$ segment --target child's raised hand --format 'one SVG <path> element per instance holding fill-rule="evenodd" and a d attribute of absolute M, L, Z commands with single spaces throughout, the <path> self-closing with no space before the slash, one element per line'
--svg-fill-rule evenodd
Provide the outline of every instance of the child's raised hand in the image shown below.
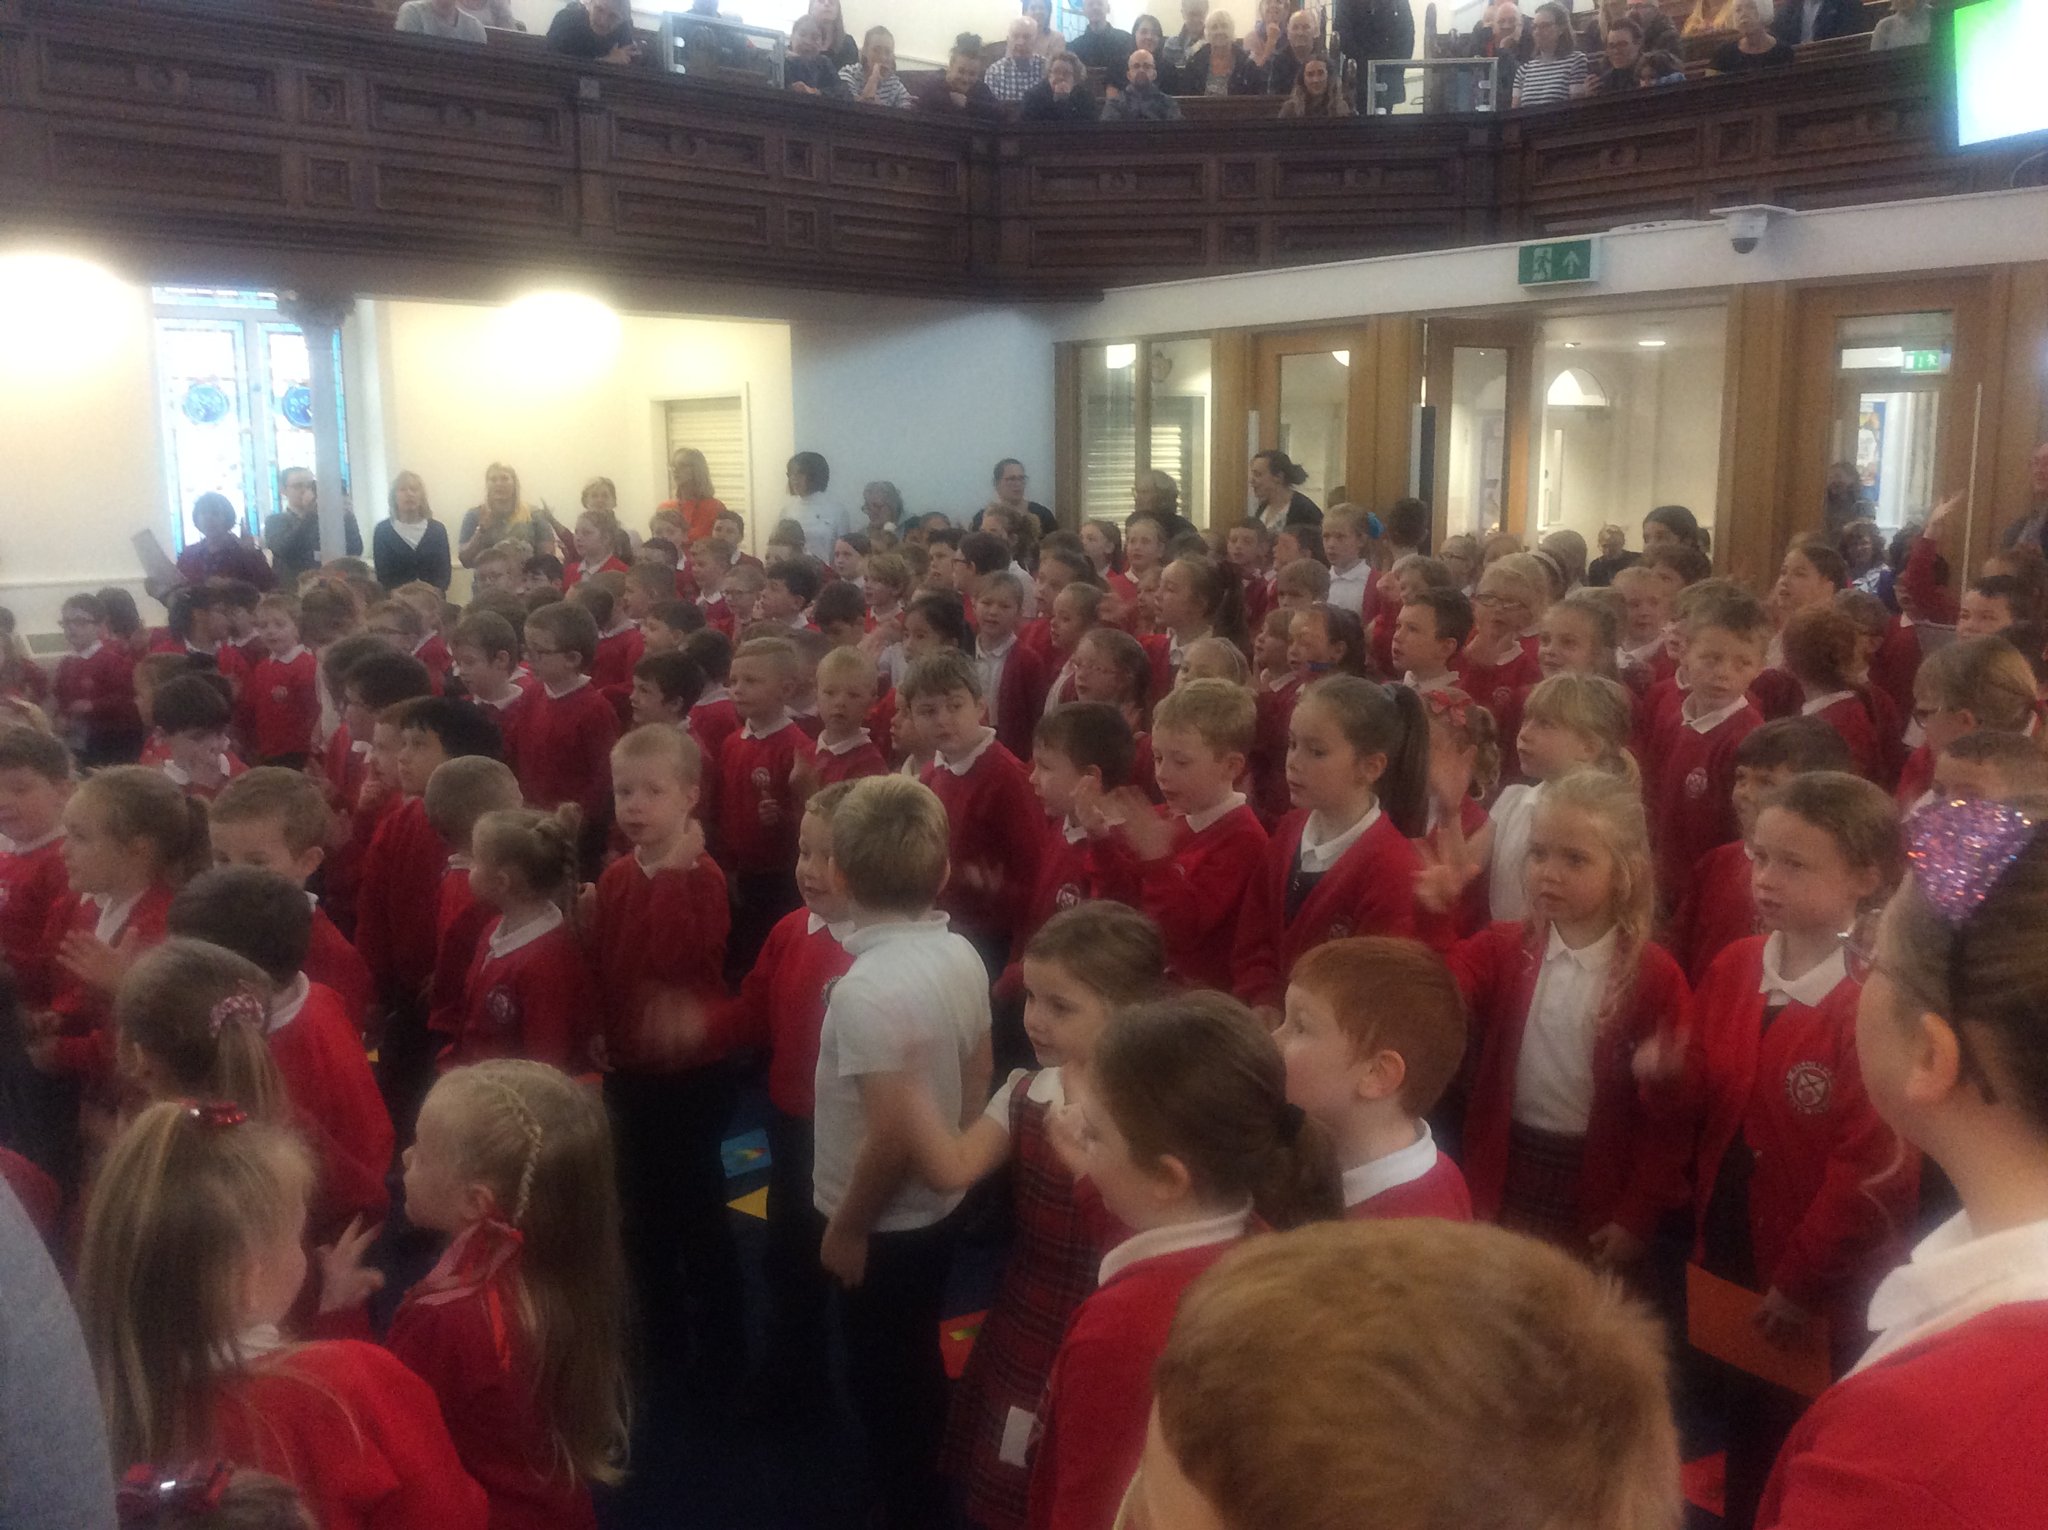
<path fill-rule="evenodd" d="M 1811 1319 L 1811 1314 L 1791 1301 L 1774 1286 L 1765 1295 L 1751 1321 L 1768 1342 L 1780 1348 L 1788 1348 L 1798 1341 Z"/>
<path fill-rule="evenodd" d="M 1595 1261 L 1603 1266 L 1614 1267 L 1633 1264 L 1642 1258 L 1648 1249 L 1644 1241 L 1618 1224 L 1608 1223 L 1589 1237 L 1590 1250 Z"/>
<path fill-rule="evenodd" d="M 790 781 L 792 795 L 798 800 L 807 802 L 823 785 L 820 769 L 814 756 L 798 755 L 792 763 Z"/>
<path fill-rule="evenodd" d="M 1423 867 L 1415 875 L 1415 897 L 1418 905 L 1434 915 L 1447 915 L 1457 902 L 1464 884 L 1456 868 L 1443 863 L 1419 843 L 1417 847 L 1423 858 Z"/>
<path fill-rule="evenodd" d="M 316 1251 L 320 1280 L 319 1310 L 322 1314 L 354 1308 L 382 1289 L 386 1282 L 383 1274 L 362 1264 L 362 1256 L 381 1230 L 381 1224 L 365 1227 L 363 1217 L 357 1216 L 334 1244 Z"/>
<path fill-rule="evenodd" d="M 58 953 L 59 964 L 82 984 L 102 994 L 112 995 L 142 950 L 139 931 L 125 930 L 113 946 L 81 931 L 74 931 L 64 937 Z"/>
<path fill-rule="evenodd" d="M 1946 525 L 1963 506 L 1967 499 L 1967 492 L 1957 492 L 1943 498 L 1928 516 L 1922 533 L 1931 540 L 1938 540 Z"/>
<path fill-rule="evenodd" d="M 1163 859 L 1171 853 L 1176 831 L 1172 821 L 1155 812 L 1149 800 L 1140 789 L 1129 785 L 1116 789 L 1112 799 L 1119 814 L 1124 835 L 1140 859 L 1150 861 Z"/>
<path fill-rule="evenodd" d="M 685 826 L 668 852 L 663 858 L 658 869 L 669 869 L 687 871 L 695 867 L 703 856 L 706 847 L 705 832 L 700 822 L 694 817 L 686 820 Z"/>

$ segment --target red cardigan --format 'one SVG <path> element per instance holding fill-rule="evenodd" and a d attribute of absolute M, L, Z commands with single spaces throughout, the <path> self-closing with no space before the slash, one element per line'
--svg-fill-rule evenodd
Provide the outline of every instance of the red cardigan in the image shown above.
<path fill-rule="evenodd" d="M 1019 636 L 1005 657 L 994 701 L 995 725 L 999 742 L 1021 761 L 1028 761 L 1032 755 L 1035 731 L 1042 714 L 1051 677 L 1044 654 Z"/>
<path fill-rule="evenodd" d="M 1068 841 L 1064 820 L 1044 818 L 1043 843 L 1034 885 L 1023 917 L 1014 930 L 1007 964 L 995 987 L 998 1000 L 1021 997 L 1021 959 L 1031 939 L 1056 914 L 1087 901 L 1102 900 L 1138 904 L 1140 867 L 1121 836 Z"/>
<path fill-rule="evenodd" d="M 1687 1202 L 1686 1172 L 1695 1136 L 1679 1102 L 1682 1091 L 1654 1095 L 1638 1086 L 1631 1067 L 1636 1046 L 1653 1036 L 1682 1037 L 1689 1031 L 1691 998 L 1675 960 L 1653 943 L 1641 948 L 1635 982 L 1624 1011 L 1607 1025 L 1596 1042 L 1594 1089 L 1578 1189 L 1578 1226 L 1587 1236 L 1612 1221 L 1647 1242 L 1662 1214 Z M 1456 945 L 1448 960 L 1471 1013 L 1478 1048 L 1464 1130 L 1464 1167 L 1476 1216 L 1488 1221 L 1498 1214 L 1507 1175 L 1512 1106 L 1520 1048 L 1541 969 L 1542 941 L 1522 924 L 1502 921 Z"/>
<path fill-rule="evenodd" d="M 421 798 L 407 798 L 384 814 L 362 859 L 356 911 L 355 946 L 369 970 L 384 1003 L 407 1007 L 424 1001 L 434 968 L 436 927 L 427 912 L 435 907 L 449 850 L 428 821 Z"/>
<path fill-rule="evenodd" d="M 1876 1525 L 1908 1530 L 2010 1530 L 2041 1523 L 2044 1485 L 2041 1441 L 2048 1436 L 2048 1301 L 2000 1305 L 1884 1358 L 1832 1386 L 1805 1412 L 1779 1455 L 1755 1521 L 1761 1530 L 1867 1530 Z"/>
<path fill-rule="evenodd" d="M 810 929 L 811 910 L 801 907 L 775 923 L 755 963 L 741 983 L 738 995 L 716 1010 L 710 1038 L 714 1052 L 765 1046 L 770 1050 L 767 1086 L 771 1103 L 786 1115 L 809 1120 L 815 1112 L 815 1086 L 822 1022 L 831 987 L 850 967 L 852 958 L 827 928 Z"/>
<path fill-rule="evenodd" d="M 442 1059 L 444 1067 L 499 1057 L 518 1057 L 543 1062 L 573 1074 L 584 1065 L 593 987 L 572 930 L 566 922 L 502 955 L 493 955 L 489 941 L 503 920 L 493 921 L 478 946 L 466 987 L 462 1028 Z"/>
<path fill-rule="evenodd" d="M 62 835 L 35 849 L 23 853 L 0 852 L 0 952 L 14 976 L 19 1001 L 28 1009 L 40 1009 L 48 1004 L 54 976 L 54 949 L 45 937 L 54 909 L 69 898 L 68 877 L 63 859 Z"/>
<path fill-rule="evenodd" d="M 321 709 L 316 683 L 317 665 L 313 652 L 302 647 L 290 662 L 267 655 L 255 665 L 238 698 L 238 724 L 242 741 L 251 758 L 261 762 L 291 756 L 307 756 L 312 752 Z"/>
<path fill-rule="evenodd" d="M 93 936 L 101 910 L 89 895 L 73 893 L 55 905 L 44 938 L 50 964 L 50 1008 L 60 1021 L 55 1052 L 55 1071 L 98 1084 L 112 1074 L 115 1056 L 110 996 L 86 987 L 63 968 L 58 959 L 63 939 L 72 932 Z M 115 941 L 134 936 L 144 948 L 163 942 L 167 932 L 167 913 L 174 891 L 158 883 L 145 891 L 131 910 Z"/>
<path fill-rule="evenodd" d="M 1319 879 L 1292 920 L 1286 916 L 1286 892 L 1309 814 L 1302 810 L 1281 821 L 1268 843 L 1263 864 L 1247 883 L 1232 956 L 1235 994 L 1249 1005 L 1278 1007 L 1283 1000 L 1287 976 L 1300 956 L 1317 945 L 1352 936 L 1375 935 L 1433 938 L 1440 944 L 1447 928 L 1440 920 L 1420 920 L 1415 900 L 1415 878 L 1422 864 L 1417 853 L 1384 812 Z"/>
<path fill-rule="evenodd" d="M 922 777 L 946 808 L 949 824 L 950 876 L 939 903 L 959 933 L 988 942 L 1005 952 L 1010 949 L 1028 891 L 1036 886 L 1047 818 L 1021 763 L 998 740 L 991 743 L 964 775 L 936 763 Z"/>
<path fill-rule="evenodd" d="M 1697 986 L 1711 964 L 1728 947 L 1757 933 L 1751 864 L 1746 843 L 1738 839 L 1709 851 L 1695 866 L 1667 933 L 1666 945 L 1681 964 L 1689 981 Z"/>
<path fill-rule="evenodd" d="M 392 1123 L 365 1054 L 359 1028 L 333 990 L 311 982 L 305 1003 L 293 1019 L 268 1034 L 268 1045 L 304 1135 L 315 1150 L 320 1177 L 309 1213 L 307 1235 L 316 1247 L 331 1242 L 359 1215 L 369 1227 L 381 1222 L 390 1208 L 386 1177 L 391 1167 L 395 1143 Z"/>
<path fill-rule="evenodd" d="M 1172 851 L 1162 859 L 1140 864 L 1138 906 L 1159 926 L 1170 975 L 1188 986 L 1231 990 L 1233 950 L 1241 912 L 1253 881 L 1258 879 L 1268 851 L 1269 838 L 1252 807 L 1243 804 L 1199 833 L 1190 830 L 1184 818 L 1177 820 Z"/>

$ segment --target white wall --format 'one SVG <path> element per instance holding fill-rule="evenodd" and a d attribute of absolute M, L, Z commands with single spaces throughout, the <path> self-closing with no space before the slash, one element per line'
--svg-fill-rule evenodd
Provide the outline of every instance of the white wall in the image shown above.
<path fill-rule="evenodd" d="M 1021 459 L 1031 476 L 1031 497 L 1050 506 L 1053 492 L 1053 335 L 1049 319 L 1034 309 L 969 309 L 864 303 L 860 322 L 796 322 L 790 329 L 796 447 L 821 452 L 832 467 L 832 492 L 847 503 L 856 502 L 864 482 L 882 478 L 896 483 L 910 512 L 943 511 L 964 521 L 990 498 L 992 465 L 1006 456 Z"/>

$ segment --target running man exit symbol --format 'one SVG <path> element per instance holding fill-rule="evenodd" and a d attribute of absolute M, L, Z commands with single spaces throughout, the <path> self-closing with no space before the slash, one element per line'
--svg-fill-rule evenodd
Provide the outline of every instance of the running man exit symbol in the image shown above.
<path fill-rule="evenodd" d="M 1596 279 L 1595 239 L 1589 237 L 1521 245 L 1518 252 L 1518 284 L 1525 287 L 1588 282 Z"/>

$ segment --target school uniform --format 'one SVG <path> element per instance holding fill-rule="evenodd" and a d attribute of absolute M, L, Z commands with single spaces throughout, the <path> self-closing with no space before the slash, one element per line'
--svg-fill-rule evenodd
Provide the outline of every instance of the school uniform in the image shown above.
<path fill-rule="evenodd" d="M 1100 1261 L 1098 1289 L 1076 1310 L 1052 1367 L 1040 1421 L 1042 1433 L 1032 1457 L 1029 1502 L 1030 1530 L 1098 1530 L 1113 1523 L 1142 1453 L 1152 1400 L 1152 1376 L 1184 1292 L 1245 1237 L 1251 1222 L 1248 1209 L 1197 1222 L 1141 1232 L 1115 1247 Z"/>
<path fill-rule="evenodd" d="M 1268 835 L 1242 793 L 1231 793 L 1209 810 L 1178 818 L 1172 848 L 1167 856 L 1138 864 L 1138 907 L 1159 926 L 1170 976 L 1187 986 L 1231 990 L 1234 947 L 1240 913 L 1252 883 L 1259 877 L 1268 852 Z"/>
<path fill-rule="evenodd" d="M 1757 934 L 1751 861 L 1747 844 L 1739 839 L 1709 851 L 1696 865 L 1667 932 L 1666 945 L 1696 987 L 1726 948 Z"/>
<path fill-rule="evenodd" d="M 1510 649 L 1504 658 L 1484 662 L 1472 656 L 1470 646 L 1452 661 L 1451 669 L 1458 677 L 1460 689 L 1488 710 L 1495 720 L 1502 756 L 1502 778 L 1511 780 L 1522 775 L 1515 745 L 1527 692 L 1544 678 L 1533 647 L 1526 642 Z"/>
<path fill-rule="evenodd" d="M 307 1237 L 315 1247 L 331 1243 L 359 1216 L 367 1228 L 383 1221 L 390 1210 L 386 1178 L 392 1164 L 395 1142 L 392 1124 L 367 1060 L 357 1023 L 348 1016 L 338 995 L 301 973 L 272 1001 L 266 1023 L 266 1040 L 303 1135 L 315 1151 L 319 1176 L 308 1210 Z"/>
<path fill-rule="evenodd" d="M 1741 838 L 1732 798 L 1736 750 L 1744 738 L 1764 721 L 1748 699 L 1740 697 L 1714 712 L 1696 716 L 1683 714 L 1660 735 L 1661 755 L 1655 798 L 1650 802 L 1658 887 L 1667 908 L 1677 902 L 1686 876 L 1708 850 Z"/>
<path fill-rule="evenodd" d="M 402 798 L 391 792 L 360 862 L 354 939 L 387 1014 L 378 1045 L 377 1076 L 394 1122 L 409 1124 L 430 1081 L 435 1046 L 425 1023 L 435 956 L 435 925 L 426 912 L 434 907 L 449 850 L 428 821 L 421 798 Z"/>
<path fill-rule="evenodd" d="M 1493 806 L 1490 817 L 1494 828 L 1486 871 L 1488 911 L 1491 921 L 1519 921 L 1527 917 L 1528 907 L 1524 863 L 1540 787 L 1519 783 L 1503 787 Z"/>
<path fill-rule="evenodd" d="M 1758 1525 L 1770 1530 L 1863 1530 L 1874 1524 L 1928 1530 L 2001 1530 L 2038 1523 L 2042 1490 L 2040 1442 L 2048 1432 L 2048 1221 L 1976 1235 L 1965 1212 L 1931 1232 L 1878 1287 L 1868 1313 L 1879 1336 L 1853 1371 L 1816 1399 L 1791 1432 L 1763 1495 Z"/>
<path fill-rule="evenodd" d="M 1367 629 L 1368 647 L 1372 674 L 1379 677 L 1391 677 L 1395 672 L 1396 667 L 1393 655 L 1393 644 L 1402 603 L 1398 598 L 1383 595 L 1379 608 Z"/>
<path fill-rule="evenodd" d="M 622 622 L 599 636 L 589 673 L 592 684 L 609 695 L 630 692 L 634 668 L 644 655 L 645 640 L 638 627 L 629 622 Z"/>
<path fill-rule="evenodd" d="M 1889 786 L 1895 774 L 1887 765 L 1885 748 L 1866 698 L 1853 690 L 1830 693 L 1806 700 L 1799 706 L 1798 715 L 1819 717 L 1840 735 L 1849 751 L 1852 772 L 1881 786 Z"/>
<path fill-rule="evenodd" d="M 248 765 L 232 752 L 224 752 L 216 756 L 214 763 L 217 779 L 202 783 L 187 770 L 169 757 L 161 760 L 157 767 L 187 798 L 210 803 L 230 781 L 247 772 Z"/>
<path fill-rule="evenodd" d="M 1276 826 L 1260 869 L 1248 880 L 1231 959 L 1235 994 L 1247 1004 L 1280 1006 L 1288 974 L 1301 955 L 1315 946 L 1356 935 L 1415 937 L 1423 931 L 1414 897 L 1415 878 L 1422 865 L 1413 846 L 1376 805 L 1356 824 L 1326 840 L 1311 840 L 1311 813 L 1299 810 Z M 1430 920 L 1428 936 L 1444 935 Z"/>
<path fill-rule="evenodd" d="M 90 1092 L 104 1087 L 111 1079 L 114 1060 L 111 996 L 98 993 L 71 975 L 57 960 L 66 936 L 76 933 L 92 936 L 111 947 L 132 936 L 144 949 L 160 943 L 167 935 L 167 913 L 174 892 L 163 884 L 156 884 L 129 898 L 111 899 L 103 895 L 69 894 L 52 908 L 44 939 L 50 965 L 50 1008 L 59 1022 L 51 1071 L 81 1080 Z"/>
<path fill-rule="evenodd" d="M 488 700 L 472 695 L 470 700 L 496 722 L 500 733 L 501 749 L 506 765 L 518 773 L 518 742 L 521 725 L 538 685 L 528 677 L 515 677 L 510 689 L 500 698 Z"/>
<path fill-rule="evenodd" d="M 243 743 L 252 758 L 263 764 L 279 764 L 297 768 L 311 757 L 320 714 L 316 661 L 309 649 L 296 645 L 287 654 L 264 657 L 253 669 L 238 699 L 238 722 Z"/>
<path fill-rule="evenodd" d="M 1889 697 L 1899 715 L 1909 716 L 1913 708 L 1913 693 L 1919 667 L 1924 655 L 1922 636 L 1929 629 L 1902 613 L 1893 617 L 1870 662 L 1869 671 L 1871 685 Z"/>
<path fill-rule="evenodd" d="M 745 1330 L 738 1259 L 728 1214 L 720 1146 L 736 1100 L 735 1082 L 715 1046 L 680 1066 L 666 1054 L 652 1028 L 651 1001 L 662 995 L 688 996 L 712 1016 L 723 1001 L 727 943 L 733 921 L 724 872 L 707 854 L 687 868 L 663 867 L 650 872 L 634 852 L 614 860 L 598 881 L 589 941 L 611 1070 L 604 1079 L 605 1099 L 614 1123 L 621 1197 L 628 1209 L 626 1249 L 653 1351 L 676 1357 L 694 1340 L 701 1362 L 723 1380 L 735 1380 L 744 1364 Z"/>
<path fill-rule="evenodd" d="M 354 939 L 361 882 L 362 862 L 383 818 L 398 802 L 397 792 L 382 793 L 369 808 L 360 805 L 368 773 L 369 743 L 354 741 L 343 724 L 332 733 L 322 748 L 321 763 L 327 782 L 329 804 L 347 826 L 346 837 L 331 849 L 318 875 L 322 903 L 337 926 Z"/>
<path fill-rule="evenodd" d="M 1455 1163 L 1438 1148 L 1427 1122 L 1420 1122 L 1418 1140 L 1394 1153 L 1342 1172 L 1342 1188 L 1346 1220 L 1371 1220 L 1416 1217 L 1429 1217 L 1453 1221 L 1471 1221 L 1472 1207 L 1466 1181 Z"/>
<path fill-rule="evenodd" d="M 427 669 L 433 694 L 443 694 L 453 667 L 452 657 L 446 644 L 438 632 L 430 632 L 413 646 L 412 655 Z"/>
<path fill-rule="evenodd" d="M 1488 878 L 1476 874 L 1465 886 L 1451 911 L 1452 933 L 1459 939 L 1474 933 L 1490 922 Z M 1468 846 L 1489 824 L 1489 815 L 1478 801 L 1468 796 L 1461 801 L 1459 812 L 1460 835 Z M 1436 801 L 1433 796 L 1429 804 L 1427 824 L 1421 842 L 1440 863 L 1444 855 L 1444 827 Z"/>
<path fill-rule="evenodd" d="M 0 955 L 13 975 L 19 1003 L 27 1010 L 39 1009 L 48 1002 L 53 976 L 55 953 L 44 938 L 53 909 L 69 896 L 68 878 L 63 859 L 63 832 L 60 826 L 36 841 L 18 842 L 0 837 Z"/>
<path fill-rule="evenodd" d="M 816 762 L 813 742 L 787 714 L 763 727 L 746 722 L 721 746 L 716 797 L 716 849 L 732 881 L 735 910 L 729 955 L 734 977 L 750 967 L 773 924 L 798 904 L 794 875 L 802 806 L 791 781 L 797 761 Z"/>
<path fill-rule="evenodd" d="M 1121 835 L 1094 840 L 1072 819 L 1043 818 L 1043 841 L 1036 876 L 1024 917 L 1016 926 L 1005 967 L 995 985 L 995 997 L 1000 1004 L 1021 1001 L 1021 960 L 1031 940 L 1054 915 L 1089 901 L 1112 901 L 1137 906 L 1140 877 L 1139 864 Z"/>
<path fill-rule="evenodd" d="M 1255 737 L 1248 761 L 1252 782 L 1252 796 L 1255 807 L 1266 825 L 1277 824 L 1292 807 L 1284 773 L 1292 715 L 1305 679 L 1300 673 L 1290 672 L 1279 684 L 1255 688 Z"/>
<path fill-rule="evenodd" d="M 573 1074 L 585 1066 L 587 1038 L 583 1027 L 593 986 L 578 945 L 560 910 L 551 906 L 516 929 L 507 929 L 503 917 L 491 924 L 473 961 L 466 988 L 462 1028 L 440 1060 L 443 1068 L 491 1058 L 517 1057 L 543 1062 Z"/>
<path fill-rule="evenodd" d="M 427 999 L 427 1028 L 438 1048 L 452 1041 L 461 1028 L 466 983 L 478 946 L 497 911 L 476 900 L 469 885 L 472 863 L 467 855 L 449 856 L 438 887 L 435 908 L 435 952 Z"/>
<path fill-rule="evenodd" d="M 143 741 L 144 731 L 137 709 L 133 683 L 134 653 L 118 642 L 97 641 L 84 650 L 66 654 L 57 665 L 52 687 L 56 731 L 82 766 L 89 767 L 132 762 Z"/>
<path fill-rule="evenodd" d="M 730 639 L 734 637 L 737 626 L 736 618 L 723 593 L 703 597 L 699 602 L 707 627 L 723 634 Z"/>
<path fill-rule="evenodd" d="M 1661 634 L 1645 643 L 1633 646 L 1621 646 L 1617 651 L 1617 668 L 1639 700 L 1647 696 L 1651 690 L 1672 678 L 1676 670 L 1676 662 L 1670 655 L 1664 638 Z"/>
<path fill-rule="evenodd" d="M 1935 754 L 1922 743 L 1909 754 L 1900 772 L 1893 798 L 1903 812 L 1909 814 L 1926 804 L 1932 797 Z"/>
<path fill-rule="evenodd" d="M 573 588 L 585 578 L 597 573 L 628 573 L 628 565 L 615 556 L 608 556 L 599 563 L 593 564 L 583 560 L 568 564 L 564 571 L 563 589 L 565 593 Z"/>
<path fill-rule="evenodd" d="M 1784 668 L 1775 666 L 1762 669 L 1748 689 L 1748 698 L 1767 721 L 1801 714 L 1804 701 L 1803 690 L 1799 681 Z"/>
<path fill-rule="evenodd" d="M 518 1233 L 500 1221 L 475 1223 L 456 1237 L 430 1273 L 409 1290 L 395 1315 L 387 1341 L 390 1351 L 433 1390 L 457 1456 L 488 1499 L 490 1530 L 595 1530 L 597 1522 L 589 1484 L 573 1480 L 557 1453 L 552 1430 L 538 1403 L 533 1357 L 517 1316 L 515 1280 L 521 1245 Z"/>
<path fill-rule="evenodd" d="M 941 755 L 925 773 L 924 782 L 939 798 L 948 815 L 950 875 L 938 906 L 952 918 L 955 930 L 973 942 L 995 975 L 1013 944 L 1024 894 L 1036 885 L 1043 844 L 1044 811 L 1019 760 L 999 742 L 993 730 L 984 730 L 983 740 L 955 761 Z"/>
<path fill-rule="evenodd" d="M 528 805 L 551 812 L 566 801 L 581 805 L 586 834 L 609 822 L 611 802 L 610 751 L 619 734 L 617 716 L 610 702 L 587 676 L 579 676 L 569 689 L 558 693 L 538 685 L 523 707 L 518 722 L 515 772 Z"/>
<path fill-rule="evenodd" d="M 976 659 L 981 671 L 989 723 L 1002 745 L 1020 760 L 1030 759 L 1036 727 L 1043 710 L 1049 681 L 1043 656 L 1014 635 L 992 648 L 984 642 L 977 646 Z"/>
<path fill-rule="evenodd" d="M 368 1011 L 375 999 L 376 987 L 367 964 L 309 893 L 308 900 L 312 905 L 309 938 L 301 969 L 310 981 L 334 992 L 346 1016 L 360 1038 Z"/>
<path fill-rule="evenodd" d="M 284 1347 L 273 1330 L 257 1330 L 242 1339 L 243 1363 L 220 1377 L 212 1393 L 212 1454 L 240 1466 L 270 1473 L 293 1485 L 320 1530 L 486 1530 L 491 1523 L 486 1496 L 459 1460 L 432 1389 L 393 1355 L 375 1344 L 338 1340 Z"/>
<path fill-rule="evenodd" d="M 887 773 L 887 763 L 881 751 L 873 742 L 871 729 L 862 728 L 846 740 L 831 744 L 816 742 L 815 757 L 820 785 L 831 785 Z"/>
<path fill-rule="evenodd" d="M 1472 1016 L 1475 1052 L 1463 1134 L 1463 1166 L 1475 1214 L 1574 1247 L 1610 1221 L 1648 1242 L 1662 1214 L 1686 1203 L 1692 1132 L 1679 1107 L 1639 1087 L 1631 1068 L 1636 1048 L 1651 1036 L 1681 1037 L 1689 1026 L 1690 996 L 1676 963 L 1655 944 L 1641 947 L 1626 1004 L 1604 1024 L 1599 1020 L 1617 951 L 1615 933 L 1575 953 L 1548 927 L 1534 937 L 1519 923 L 1498 922 L 1454 947 L 1448 961 Z"/>

